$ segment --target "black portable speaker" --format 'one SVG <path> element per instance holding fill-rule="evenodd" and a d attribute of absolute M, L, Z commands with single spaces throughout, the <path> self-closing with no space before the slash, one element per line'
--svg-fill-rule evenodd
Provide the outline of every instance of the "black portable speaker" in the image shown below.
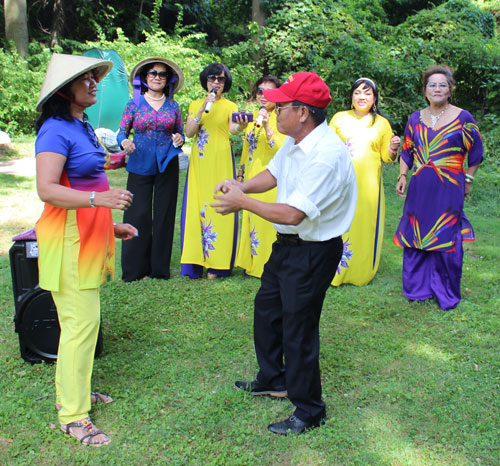
<path fill-rule="evenodd" d="M 14 242 L 9 252 L 15 307 L 15 331 L 19 334 L 19 339 L 21 356 L 24 360 L 33 364 L 43 362 L 54 362 L 57 358 L 60 330 L 56 308 L 50 292 L 40 288 L 38 284 L 38 250 L 36 240 L 19 240 Z M 100 327 L 96 349 L 96 357 L 101 354 L 103 347 L 102 331 Z"/>

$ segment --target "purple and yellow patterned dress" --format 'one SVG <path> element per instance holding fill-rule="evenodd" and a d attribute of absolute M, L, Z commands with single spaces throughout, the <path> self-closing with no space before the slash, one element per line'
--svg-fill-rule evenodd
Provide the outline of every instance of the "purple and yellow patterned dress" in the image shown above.
<path fill-rule="evenodd" d="M 469 112 L 462 110 L 455 120 L 442 127 L 435 130 L 423 124 L 419 111 L 411 115 L 406 127 L 401 157 L 413 172 L 409 185 L 402 217 L 394 237 L 394 244 L 404 247 L 403 274 L 403 286 L 405 295 L 408 299 L 419 300 L 436 297 L 442 309 L 450 309 L 456 307 L 460 300 L 460 284 L 463 258 L 462 241 L 474 241 L 474 233 L 471 225 L 463 210 L 464 204 L 465 176 L 464 163 L 467 156 L 469 166 L 479 165 L 483 158 L 483 146 L 479 130 L 473 118 Z"/>

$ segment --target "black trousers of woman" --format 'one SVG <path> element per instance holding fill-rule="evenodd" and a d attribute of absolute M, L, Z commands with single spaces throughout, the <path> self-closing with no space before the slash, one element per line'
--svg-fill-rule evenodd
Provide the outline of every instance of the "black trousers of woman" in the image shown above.
<path fill-rule="evenodd" d="M 123 222 L 129 223 L 138 229 L 139 237 L 122 243 L 122 278 L 126 283 L 148 276 L 152 278 L 170 279 L 170 265 L 175 222 L 179 176 L 179 167 L 178 160 L 176 156 L 168 165 L 164 172 L 153 175 L 140 175 L 129 172 L 127 184 L 127 189 L 134 194 L 133 203 L 124 213 Z"/>
<path fill-rule="evenodd" d="M 278 240 L 273 244 L 271 256 L 265 266 L 261 280 L 261 286 L 255 298 L 254 317 L 254 339 L 257 358 L 260 369 L 256 379 L 264 385 L 275 387 L 286 387 L 289 399 L 296 407 L 294 415 L 302 421 L 314 423 L 325 417 L 326 411 L 322 396 L 319 357 L 320 340 L 319 335 L 319 324 L 324 299 L 342 255 L 343 245 L 341 236 L 324 242 L 307 242 L 297 245 L 280 244 Z"/>

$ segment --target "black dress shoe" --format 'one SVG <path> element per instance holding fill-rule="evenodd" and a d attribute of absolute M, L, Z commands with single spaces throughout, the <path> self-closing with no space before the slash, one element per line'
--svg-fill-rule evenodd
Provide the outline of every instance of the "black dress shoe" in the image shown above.
<path fill-rule="evenodd" d="M 313 422 L 307 422 L 303 421 L 296 417 L 297 416 L 291 415 L 288 419 L 272 424 L 268 426 L 268 430 L 275 434 L 286 435 L 290 433 L 293 434 L 297 434 L 302 433 L 307 430 L 318 427 L 326 423 L 326 416 L 321 417 L 319 421 Z"/>
<path fill-rule="evenodd" d="M 260 383 L 256 380 L 252 381 L 236 381 L 234 387 L 239 390 L 243 390 L 248 392 L 253 395 L 268 395 L 274 397 L 282 398 L 287 397 L 287 393 L 286 389 L 277 387 L 272 387 L 264 385 Z"/>

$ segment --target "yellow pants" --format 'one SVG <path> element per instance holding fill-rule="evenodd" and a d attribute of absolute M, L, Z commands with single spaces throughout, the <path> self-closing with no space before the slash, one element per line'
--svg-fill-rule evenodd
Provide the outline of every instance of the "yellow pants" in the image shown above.
<path fill-rule="evenodd" d="M 91 407 L 91 378 L 95 351 L 100 321 L 99 288 L 84 290 L 79 290 L 78 267 L 78 260 L 80 244 L 75 210 L 68 210 L 64 236 L 60 291 L 51 293 L 56 305 L 61 331 L 58 352 L 55 381 L 56 389 L 56 403 L 61 406 L 58 416 L 60 424 L 67 424 L 87 417 Z"/>

